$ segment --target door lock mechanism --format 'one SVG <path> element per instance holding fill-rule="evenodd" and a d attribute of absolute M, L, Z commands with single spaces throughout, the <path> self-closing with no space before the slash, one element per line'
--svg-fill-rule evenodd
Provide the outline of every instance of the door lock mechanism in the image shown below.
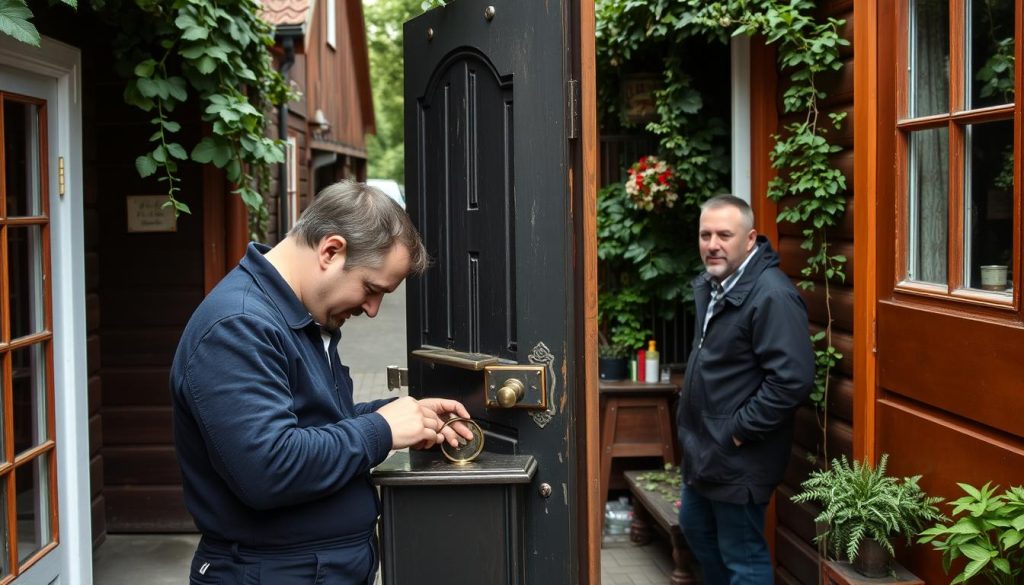
<path fill-rule="evenodd" d="M 485 408 L 511 408 L 544 410 L 548 408 L 546 375 L 547 371 L 545 366 L 532 364 L 519 364 L 487 354 L 466 352 L 432 346 L 425 346 L 411 352 L 412 356 L 427 362 L 433 366 L 448 366 L 471 371 L 484 371 Z M 389 368 L 389 387 L 391 378 L 391 368 Z"/>
<path fill-rule="evenodd" d="M 489 365 L 484 367 L 485 379 L 485 403 L 487 408 L 505 408 L 538 409 L 542 410 L 547 408 L 546 375 L 546 367 L 539 365 Z"/>
<path fill-rule="evenodd" d="M 519 380 L 515 378 L 509 378 L 502 387 L 497 390 L 496 395 L 496 400 L 499 406 L 503 408 L 510 408 L 516 405 L 523 397 L 525 390 L 523 383 Z"/>

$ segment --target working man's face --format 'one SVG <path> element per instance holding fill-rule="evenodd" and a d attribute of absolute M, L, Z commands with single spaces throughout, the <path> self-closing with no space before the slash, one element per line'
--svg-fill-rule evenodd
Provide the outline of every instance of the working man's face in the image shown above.
<path fill-rule="evenodd" d="M 341 327 L 349 317 L 365 314 L 372 318 L 377 314 L 384 295 L 394 291 L 408 274 L 410 267 L 409 249 L 398 243 L 386 255 L 382 264 L 377 267 L 354 267 L 346 269 L 343 258 L 327 267 L 314 298 L 315 309 L 313 313 L 314 318 L 326 329 L 332 330 Z"/>
<path fill-rule="evenodd" d="M 712 277 L 721 282 L 736 271 L 753 248 L 756 241 L 756 231 L 745 227 L 741 210 L 731 205 L 708 209 L 702 212 L 699 225 L 699 249 L 702 260 L 707 271 Z"/>

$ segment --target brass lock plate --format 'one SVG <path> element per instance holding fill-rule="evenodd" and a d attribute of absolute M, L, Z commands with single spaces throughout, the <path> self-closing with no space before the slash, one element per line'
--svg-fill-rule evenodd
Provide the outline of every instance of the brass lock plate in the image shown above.
<path fill-rule="evenodd" d="M 546 374 L 546 368 L 542 365 L 489 365 L 484 367 L 485 379 L 485 404 L 487 408 L 500 408 L 497 397 L 498 390 L 511 379 L 519 380 L 524 385 L 524 391 L 522 397 L 512 408 L 543 410 L 547 409 Z"/>

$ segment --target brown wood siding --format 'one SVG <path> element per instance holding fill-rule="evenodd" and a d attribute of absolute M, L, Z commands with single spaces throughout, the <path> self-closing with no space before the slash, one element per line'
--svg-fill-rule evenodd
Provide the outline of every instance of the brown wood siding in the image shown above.
<path fill-rule="evenodd" d="M 899 12 L 900 4 L 878 0 L 869 4 L 877 22 L 877 51 L 866 74 L 874 76 L 875 92 L 858 93 L 858 99 L 878 99 L 869 156 L 877 173 L 876 223 L 857 235 L 871 240 L 877 252 L 876 314 L 877 383 L 866 407 L 865 420 L 873 423 L 874 451 L 890 453 L 890 471 L 895 475 L 923 475 L 921 486 L 931 494 L 954 500 L 962 494 L 956 482 L 980 485 L 990 481 L 1003 487 L 1022 484 L 1024 464 L 1024 428 L 1019 413 L 1023 401 L 1020 365 L 1024 360 L 1024 322 L 1020 308 L 995 308 L 905 293 L 894 288 L 905 254 L 898 238 L 903 228 L 896 211 L 905 195 L 905 178 L 900 178 L 897 165 L 904 161 L 895 131 L 905 69 L 900 66 L 906 22 Z M 925 545 L 897 551 L 904 564 L 927 583 L 946 583 L 951 579 L 942 572 L 940 556 Z M 1021 96 L 1021 46 L 1016 44 L 1016 94 Z M 1015 157 L 1018 181 L 1015 190 L 1015 213 L 1019 213 L 1021 196 L 1019 157 Z M 1019 237 L 1014 243 L 1018 273 L 1021 266 Z M 1024 34 L 1018 1 L 1017 38 Z M 958 171 L 956 157 L 950 156 L 950 169 Z M 950 225 L 956 230 L 957 218 L 951 214 Z M 953 57 L 956 66 L 964 66 L 959 56 Z M 1014 114 L 1021 116 L 1020 101 Z M 957 197 L 962 191 L 951 185 Z M 1018 131 L 1016 148 L 1021 148 Z"/>
<path fill-rule="evenodd" d="M 356 40 L 365 38 L 363 33 L 354 29 L 362 26 L 362 22 L 353 22 L 354 13 L 361 14 L 361 10 L 349 9 L 348 4 L 359 0 L 336 0 L 336 48 L 331 48 L 326 43 L 326 7 L 324 2 L 316 3 L 312 23 L 306 39 L 306 97 L 308 114 L 311 120 L 317 109 L 322 110 L 331 124 L 331 130 L 322 138 L 326 141 L 334 142 L 363 151 L 366 147 L 365 135 L 369 129 L 364 111 L 369 79 L 360 79 L 365 76 L 359 69 L 366 66 L 359 63 L 360 49 L 365 55 L 365 45 L 362 49 L 353 46 Z"/>
<path fill-rule="evenodd" d="M 784 482 L 776 492 L 773 534 L 777 582 L 810 585 L 818 582 L 818 552 L 812 541 L 815 510 L 812 506 L 798 506 L 789 501 L 809 472 L 824 465 L 826 453 L 828 458 L 853 455 L 853 367 L 854 291 L 852 278 L 854 265 L 854 203 L 853 110 L 854 52 L 852 48 L 842 50 L 843 68 L 822 77 L 820 87 L 829 94 L 822 104 L 821 124 L 830 127 L 826 113 L 843 111 L 847 116 L 842 128 L 829 134 L 829 140 L 844 149 L 831 157 L 834 165 L 842 171 L 847 183 L 847 212 L 840 223 L 829 231 L 832 253 L 846 255 L 845 280 L 832 279 L 830 286 L 833 345 L 845 356 L 833 370 L 829 385 L 827 434 L 822 431 L 823 418 L 811 407 L 804 407 L 797 413 L 793 452 Z M 777 237 L 774 244 L 781 257 L 781 268 L 796 282 L 806 279 L 801 273 L 810 254 L 802 248 L 804 224 L 779 223 L 762 230 Z M 755 207 L 762 214 L 771 208 L 765 197 L 767 182 L 773 174 L 766 155 L 771 148 L 771 122 L 760 121 L 753 126 L 754 161 L 761 166 L 752 173 L 759 182 L 754 185 Z M 766 114 L 762 103 L 753 106 L 761 110 L 760 117 L 774 115 L 779 128 L 803 116 L 782 116 L 781 97 L 788 84 L 787 74 L 776 72 L 773 80 L 770 72 L 754 71 L 754 83 L 769 87 L 777 82 L 778 90 L 770 96 L 774 107 Z M 822 331 L 829 317 L 825 302 L 826 293 L 822 276 L 813 276 L 814 289 L 799 291 L 808 308 L 812 332 Z M 820 2 L 820 14 L 848 21 L 840 33 L 852 42 L 853 5 L 848 0 L 832 0 Z M 793 204 L 795 199 L 785 199 L 777 205 L 781 210 Z M 756 87 L 751 90 L 754 95 L 763 95 L 763 90 Z"/>

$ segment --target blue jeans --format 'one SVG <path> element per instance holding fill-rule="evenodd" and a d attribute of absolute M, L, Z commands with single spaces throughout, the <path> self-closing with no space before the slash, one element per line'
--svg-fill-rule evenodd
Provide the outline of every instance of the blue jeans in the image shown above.
<path fill-rule="evenodd" d="M 773 581 L 773 570 L 769 550 L 763 533 L 767 506 L 760 504 L 734 504 L 710 500 L 688 486 L 683 484 L 679 516 L 680 528 L 694 556 L 702 567 L 704 585 L 771 585 Z"/>

